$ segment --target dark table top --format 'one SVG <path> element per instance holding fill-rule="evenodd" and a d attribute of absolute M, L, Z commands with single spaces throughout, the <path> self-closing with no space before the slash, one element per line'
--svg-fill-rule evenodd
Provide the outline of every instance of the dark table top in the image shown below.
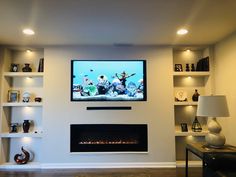
<path fill-rule="evenodd" d="M 205 154 L 210 153 L 236 153 L 236 147 L 231 145 L 227 145 L 227 144 L 221 148 L 212 148 L 207 146 L 205 142 L 197 142 L 193 143 L 187 143 L 186 148 L 191 151 L 195 153 L 197 155 L 201 157 Z"/>

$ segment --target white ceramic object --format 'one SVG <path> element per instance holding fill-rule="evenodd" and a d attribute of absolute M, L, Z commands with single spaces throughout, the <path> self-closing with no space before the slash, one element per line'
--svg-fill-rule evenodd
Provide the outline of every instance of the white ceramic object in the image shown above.
<path fill-rule="evenodd" d="M 219 148 L 224 146 L 226 139 L 224 135 L 220 133 L 221 129 L 222 129 L 220 125 L 217 121 L 216 118 L 211 118 L 213 119 L 209 120 L 208 124 L 208 128 L 209 132 L 205 137 L 205 139 L 208 145 L 215 148 Z"/>
<path fill-rule="evenodd" d="M 23 100 L 21 101 L 25 102 L 29 102 L 30 100 L 30 95 L 32 95 L 28 92 L 24 92 L 23 95 Z"/>

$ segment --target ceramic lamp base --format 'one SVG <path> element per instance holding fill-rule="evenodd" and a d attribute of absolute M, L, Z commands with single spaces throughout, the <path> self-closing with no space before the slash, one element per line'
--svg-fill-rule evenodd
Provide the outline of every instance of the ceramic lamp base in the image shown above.
<path fill-rule="evenodd" d="M 216 118 L 212 118 L 208 123 L 208 127 L 209 133 L 205 136 L 205 140 L 206 140 L 208 146 L 214 148 L 222 148 L 224 145 L 226 140 L 224 135 L 220 133 L 221 131 L 221 127 L 219 123 L 217 122 Z"/>

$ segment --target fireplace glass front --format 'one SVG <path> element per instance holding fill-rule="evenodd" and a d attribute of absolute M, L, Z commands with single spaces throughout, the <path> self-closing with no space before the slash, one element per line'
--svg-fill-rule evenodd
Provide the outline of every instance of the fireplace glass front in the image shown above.
<path fill-rule="evenodd" d="M 70 151 L 73 152 L 147 152 L 148 150 L 147 126 L 148 124 L 70 124 Z"/>

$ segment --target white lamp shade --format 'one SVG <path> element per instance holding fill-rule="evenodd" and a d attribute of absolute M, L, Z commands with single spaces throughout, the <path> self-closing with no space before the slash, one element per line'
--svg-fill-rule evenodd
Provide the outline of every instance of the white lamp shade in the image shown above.
<path fill-rule="evenodd" d="M 199 96 L 198 104 L 197 108 L 197 112 L 196 114 L 197 116 L 214 117 L 228 117 L 229 115 L 228 107 L 227 105 L 226 96 L 222 95 L 215 95 L 211 96 Z"/>

